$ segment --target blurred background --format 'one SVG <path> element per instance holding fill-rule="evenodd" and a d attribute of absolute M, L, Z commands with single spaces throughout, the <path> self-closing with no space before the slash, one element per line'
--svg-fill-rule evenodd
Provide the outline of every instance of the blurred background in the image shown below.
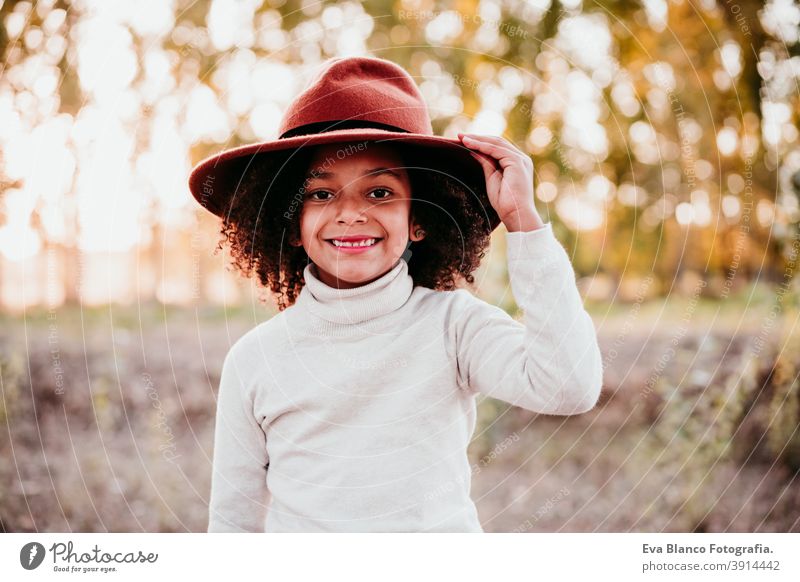
<path fill-rule="evenodd" d="M 579 0 L 344 1 L 286 0 L 0 2 L 0 531 L 205 531 L 216 393 L 224 353 L 244 332 L 278 312 L 255 284 L 232 273 L 215 219 L 191 199 L 186 179 L 195 162 L 224 148 L 276 137 L 281 113 L 323 61 L 331 56 L 372 55 L 396 61 L 414 76 L 429 106 L 436 134 L 454 137 L 458 131 L 501 135 L 532 155 L 535 166 L 535 203 L 572 258 L 580 290 L 596 325 L 604 356 L 605 388 L 598 408 L 575 418 L 537 415 L 488 398 L 479 400 L 479 424 L 470 448 L 474 496 L 485 531 L 800 531 L 800 343 L 797 271 L 800 179 L 800 7 L 795 0 L 650 0 L 583 3 Z M 476 293 L 521 318 L 509 289 L 501 225 L 476 278 Z"/>

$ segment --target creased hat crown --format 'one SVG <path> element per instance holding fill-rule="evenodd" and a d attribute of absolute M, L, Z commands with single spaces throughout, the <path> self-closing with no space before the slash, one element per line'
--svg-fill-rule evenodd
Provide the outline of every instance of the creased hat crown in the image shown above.
<path fill-rule="evenodd" d="M 415 82 L 406 70 L 393 62 L 372 57 L 340 57 L 327 60 L 327 66 L 313 77 L 310 83 L 292 103 L 285 113 L 279 128 L 281 137 L 301 134 L 300 128 L 326 123 L 330 124 L 342 120 L 360 120 L 368 122 L 374 127 L 392 128 L 410 133 L 434 135 L 427 106 Z"/>

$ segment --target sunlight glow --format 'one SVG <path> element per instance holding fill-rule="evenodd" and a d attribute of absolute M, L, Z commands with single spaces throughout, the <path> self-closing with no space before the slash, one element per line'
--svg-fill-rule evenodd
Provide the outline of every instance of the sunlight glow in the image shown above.
<path fill-rule="evenodd" d="M 261 0 L 213 0 L 209 10 L 207 21 L 211 41 L 217 50 L 223 51 L 235 46 L 240 47 L 250 47 L 254 41 L 253 18 L 256 8 L 261 5 Z"/>
<path fill-rule="evenodd" d="M 556 204 L 556 208 L 561 219 L 573 229 L 583 231 L 593 230 L 599 228 L 604 222 L 605 218 L 604 207 L 600 205 L 582 199 L 578 196 L 574 194 L 568 194 L 557 199 Z"/>
<path fill-rule="evenodd" d="M 736 150 L 738 145 L 738 136 L 736 131 L 730 127 L 726 127 L 721 129 L 717 135 L 717 145 L 719 150 L 722 155 L 729 156 L 733 154 Z"/>
<path fill-rule="evenodd" d="M 792 0 L 771 0 L 767 2 L 761 14 L 761 21 L 765 29 L 771 34 L 777 37 L 785 43 L 790 44 L 797 42 L 800 38 L 800 6 Z"/>
<path fill-rule="evenodd" d="M 400 46 L 426 102 L 437 134 L 454 136 L 456 131 L 508 137 L 534 158 L 535 197 L 574 231 L 601 229 L 609 211 L 641 218 L 645 231 L 667 221 L 708 228 L 709 238 L 718 236 L 716 219 L 734 226 L 746 195 L 753 194 L 755 221 L 780 237 L 800 216 L 796 187 L 800 163 L 796 82 L 800 68 L 800 7 L 795 0 L 767 0 L 756 15 L 770 39 L 755 56 L 756 75 L 742 75 L 749 44 L 739 44 L 741 19 L 708 21 L 720 44 L 695 60 L 669 51 L 639 52 L 666 43 L 671 5 L 667 0 L 643 0 L 628 21 L 579 1 L 524 0 L 520 3 L 479 2 L 467 19 L 462 5 L 433 11 L 426 0 L 401 0 L 396 5 L 412 13 L 402 21 L 388 14 L 383 22 L 352 0 L 331 4 L 307 1 L 289 9 L 284 0 L 210 0 L 207 7 L 168 0 L 83 0 L 65 10 L 52 0 L 0 2 L 7 48 L 0 89 L 0 299 L 6 306 L 41 300 L 45 265 L 59 263 L 61 285 L 75 298 L 74 261 L 80 261 L 80 299 L 89 303 L 134 299 L 142 292 L 168 302 L 188 302 L 199 290 L 211 301 L 236 301 L 241 282 L 217 264 L 193 281 L 201 262 L 186 234 L 218 229 L 210 217 L 202 224 L 186 183 L 192 164 L 211 153 L 241 144 L 277 138 L 280 118 L 325 57 L 359 54 L 392 58 L 387 49 Z M 696 93 L 698 79 L 722 93 L 711 115 Z M 560 9 L 551 38 L 536 38 L 538 22 L 555 7 Z M 729 105 L 754 91 L 762 95 L 760 110 Z M 700 9 L 710 14 L 719 8 L 712 0 L 701 0 Z M 762 182 L 766 175 L 778 175 L 775 193 Z M 702 46 L 694 38 L 685 42 L 693 53 Z M 465 51 L 456 57 L 444 54 L 456 45 Z M 640 44 L 629 34 L 646 35 L 648 43 Z"/>

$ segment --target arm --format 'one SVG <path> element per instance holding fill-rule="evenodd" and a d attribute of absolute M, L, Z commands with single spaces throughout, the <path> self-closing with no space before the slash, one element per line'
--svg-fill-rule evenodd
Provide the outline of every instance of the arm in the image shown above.
<path fill-rule="evenodd" d="M 516 321 L 500 308 L 469 295 L 468 306 L 457 315 L 456 356 L 460 384 L 471 393 L 482 393 L 535 412 L 559 415 L 570 415 L 589 411 L 596 405 L 602 386 L 602 360 L 593 322 L 584 308 L 574 280 L 575 275 L 567 253 L 553 234 L 551 225 L 547 223 L 537 230 L 506 232 L 508 269 L 513 295 L 523 314 L 524 324 Z"/>
<path fill-rule="evenodd" d="M 233 347 L 227 355 L 223 364 L 219 389 L 215 430 L 211 490 L 209 505 L 209 515 L 208 532 L 236 532 L 240 531 L 263 532 L 269 494 L 266 484 L 267 466 L 269 462 L 266 447 L 266 436 L 253 414 L 252 386 L 243 379 L 243 361 L 233 358 Z"/>

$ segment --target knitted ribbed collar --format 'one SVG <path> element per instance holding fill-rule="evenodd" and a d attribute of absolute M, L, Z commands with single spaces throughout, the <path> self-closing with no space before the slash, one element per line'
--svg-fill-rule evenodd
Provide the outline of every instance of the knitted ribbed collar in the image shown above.
<path fill-rule="evenodd" d="M 328 322 L 336 324 L 359 324 L 380 317 L 398 309 L 407 301 L 413 290 L 413 279 L 408 272 L 408 263 L 401 257 L 393 268 L 379 278 L 365 285 L 349 289 L 338 289 L 323 282 L 317 276 L 316 265 L 309 263 L 305 268 L 303 273 L 305 284 L 297 298 L 296 303 L 316 316 Z"/>

